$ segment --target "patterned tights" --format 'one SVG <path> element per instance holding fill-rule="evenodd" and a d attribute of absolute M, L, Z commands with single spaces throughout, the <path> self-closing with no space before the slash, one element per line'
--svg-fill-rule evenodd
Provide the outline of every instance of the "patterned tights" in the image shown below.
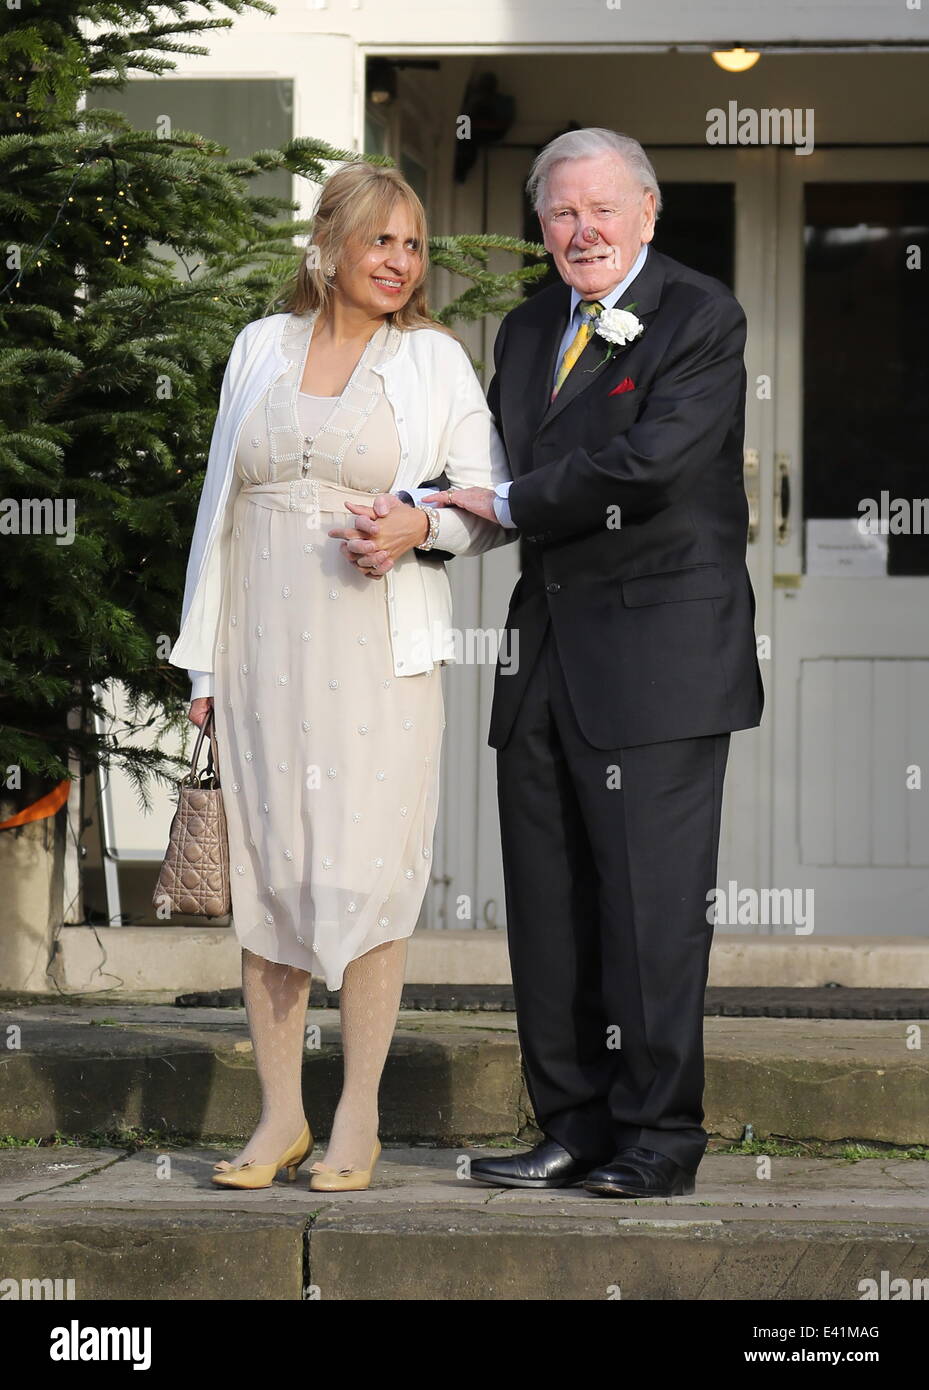
<path fill-rule="evenodd" d="M 378 1128 L 378 1088 L 399 1008 L 406 961 L 407 939 L 385 942 L 347 965 L 339 998 L 344 1062 L 343 1088 L 322 1165 L 340 1170 L 368 1168 Z M 301 969 L 269 961 L 243 948 L 242 957 L 243 995 L 262 1096 L 260 1121 L 247 1144 L 231 1162 L 236 1165 L 252 1160 L 257 1164 L 274 1162 L 300 1134 L 304 1121 L 301 1081 L 310 975 Z"/>

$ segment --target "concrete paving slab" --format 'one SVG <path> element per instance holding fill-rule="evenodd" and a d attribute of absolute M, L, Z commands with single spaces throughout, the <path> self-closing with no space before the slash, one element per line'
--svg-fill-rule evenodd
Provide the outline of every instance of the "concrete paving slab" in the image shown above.
<path fill-rule="evenodd" d="M 500 1151 L 485 1147 L 467 1150 L 387 1146 L 370 1191 L 325 1195 L 308 1189 L 308 1163 L 293 1184 L 281 1177 L 269 1188 L 253 1192 L 216 1189 L 210 1182 L 211 1164 L 229 1151 L 207 1148 L 127 1152 L 60 1147 L 0 1150 L 0 1269 L 12 1280 L 73 1280 L 74 1298 L 342 1300 L 727 1299 L 861 1299 L 861 1281 L 887 1273 L 929 1293 L 929 1161 L 773 1159 L 768 1179 L 752 1156 L 707 1155 L 693 1196 L 655 1201 L 596 1198 L 577 1188 L 538 1192 L 492 1188 L 461 1178 L 463 1156 Z"/>
<path fill-rule="evenodd" d="M 613 1218 L 617 1211 L 692 1210 L 702 1220 L 716 1207 L 732 1213 L 760 1211 L 787 1219 L 797 1213 L 817 1213 L 817 1219 L 864 1221 L 876 1218 L 929 1225 L 929 1161 L 812 1159 L 709 1154 L 701 1165 L 695 1195 L 668 1199 L 600 1198 L 578 1188 L 543 1190 L 495 1188 L 465 1177 L 469 1156 L 515 1152 L 488 1147 L 436 1149 L 385 1146 L 371 1189 L 351 1194 L 318 1194 L 308 1190 L 310 1159 L 300 1168 L 296 1182 L 288 1182 L 282 1172 L 270 1188 L 253 1191 L 222 1190 L 211 1183 L 212 1164 L 233 1154 L 223 1148 L 145 1149 L 123 1154 L 113 1149 L 89 1150 L 59 1146 L 39 1150 L 29 1148 L 0 1150 L 0 1208 L 16 1207 L 185 1207 L 289 1210 L 296 1204 L 307 1210 L 402 1203 L 412 1209 L 439 1203 L 449 1206 L 495 1205 L 495 1209 L 552 1213 L 588 1207 L 600 1217 Z"/>
<path fill-rule="evenodd" d="M 67 1145 L 34 1147 L 0 1148 L 0 1204 L 21 1201 L 34 1192 L 52 1193 L 71 1184 L 77 1179 L 87 1179 L 93 1174 L 103 1171 L 124 1159 L 125 1151 L 114 1149 L 90 1149 Z"/>

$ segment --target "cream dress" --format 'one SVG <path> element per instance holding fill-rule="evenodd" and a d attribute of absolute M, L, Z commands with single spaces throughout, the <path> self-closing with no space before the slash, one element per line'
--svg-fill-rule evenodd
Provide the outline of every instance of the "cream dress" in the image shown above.
<path fill-rule="evenodd" d="M 307 970 L 338 990 L 346 964 L 383 942 L 412 935 L 428 882 L 438 801 L 441 746 L 445 721 L 440 669 L 399 679 L 394 677 L 385 581 L 365 577 L 341 554 L 328 529 L 354 523 L 346 499 L 370 504 L 373 494 L 389 490 L 398 469 L 399 445 L 391 407 L 373 365 L 395 353 L 400 331 L 385 324 L 373 335 L 341 397 L 319 398 L 299 393 L 312 324 L 302 316 L 290 315 L 281 344 L 291 363 L 242 426 L 234 465 L 242 484 L 236 498 L 214 664 L 214 710 L 228 830 L 233 921 L 240 944 L 259 956 Z"/>

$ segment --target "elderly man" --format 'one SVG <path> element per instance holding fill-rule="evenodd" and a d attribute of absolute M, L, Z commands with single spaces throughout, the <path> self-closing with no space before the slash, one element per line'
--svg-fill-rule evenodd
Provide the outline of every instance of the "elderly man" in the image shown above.
<path fill-rule="evenodd" d="M 506 628 L 518 632 L 519 671 L 497 674 L 488 740 L 496 752 L 510 956 L 525 1077 L 543 1141 L 522 1154 L 472 1160 L 471 1177 L 493 1185 L 538 1188 L 580 1184 L 593 1194 L 659 1198 L 691 1193 L 705 1148 L 702 1014 L 712 932 L 707 899 L 716 878 L 722 792 L 731 731 L 759 725 L 764 701 L 753 627 L 755 602 L 745 562 L 747 507 L 742 476 L 745 315 L 728 288 L 650 248 L 661 199 L 653 168 L 638 141 L 595 127 L 562 134 L 538 155 L 528 180 L 545 242 L 563 282 L 539 293 L 505 316 L 496 340 L 489 401 L 506 446 L 512 480 L 495 489 L 456 489 L 433 498 L 520 529 L 528 559 L 510 601 Z"/>

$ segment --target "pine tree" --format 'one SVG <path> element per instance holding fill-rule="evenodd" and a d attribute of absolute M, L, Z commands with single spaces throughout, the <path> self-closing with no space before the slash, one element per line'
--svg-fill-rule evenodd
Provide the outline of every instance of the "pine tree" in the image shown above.
<path fill-rule="evenodd" d="M 0 653 L 0 820 L 27 805 L 69 775 L 69 749 L 86 771 L 118 760 L 148 806 L 147 779 L 179 772 L 157 748 L 139 748 L 96 729 L 93 716 L 106 714 L 94 687 L 115 679 L 125 685 L 136 720 L 187 730 L 188 679 L 166 659 L 181 607 L 187 556 L 226 358 L 241 326 L 268 311 L 294 267 L 297 237 L 311 225 L 294 219 L 296 203 L 255 193 L 250 184 L 261 173 L 283 169 L 319 183 L 339 160 L 359 157 L 308 138 L 238 159 L 196 132 L 134 130 L 122 114 L 99 105 L 80 110 L 82 93 L 103 87 L 121 89 L 133 71 L 158 76 L 175 66 L 168 54 L 207 52 L 189 41 L 235 22 L 227 16 L 191 20 L 184 3 L 24 0 L 23 10 L 4 10 L 0 19 L 0 241 L 6 264 L 0 280 L 0 619 L 5 636 Z M 430 246 L 434 261 L 471 282 L 463 294 L 437 316 L 446 323 L 504 311 L 520 300 L 523 282 L 545 272 L 542 264 L 527 264 L 502 275 L 487 270 L 487 251 L 498 249 L 538 261 L 542 248 L 509 237 L 436 237 Z M 203 10 L 275 12 L 264 0 L 203 0 Z M 166 248 L 188 269 L 178 274 Z"/>

